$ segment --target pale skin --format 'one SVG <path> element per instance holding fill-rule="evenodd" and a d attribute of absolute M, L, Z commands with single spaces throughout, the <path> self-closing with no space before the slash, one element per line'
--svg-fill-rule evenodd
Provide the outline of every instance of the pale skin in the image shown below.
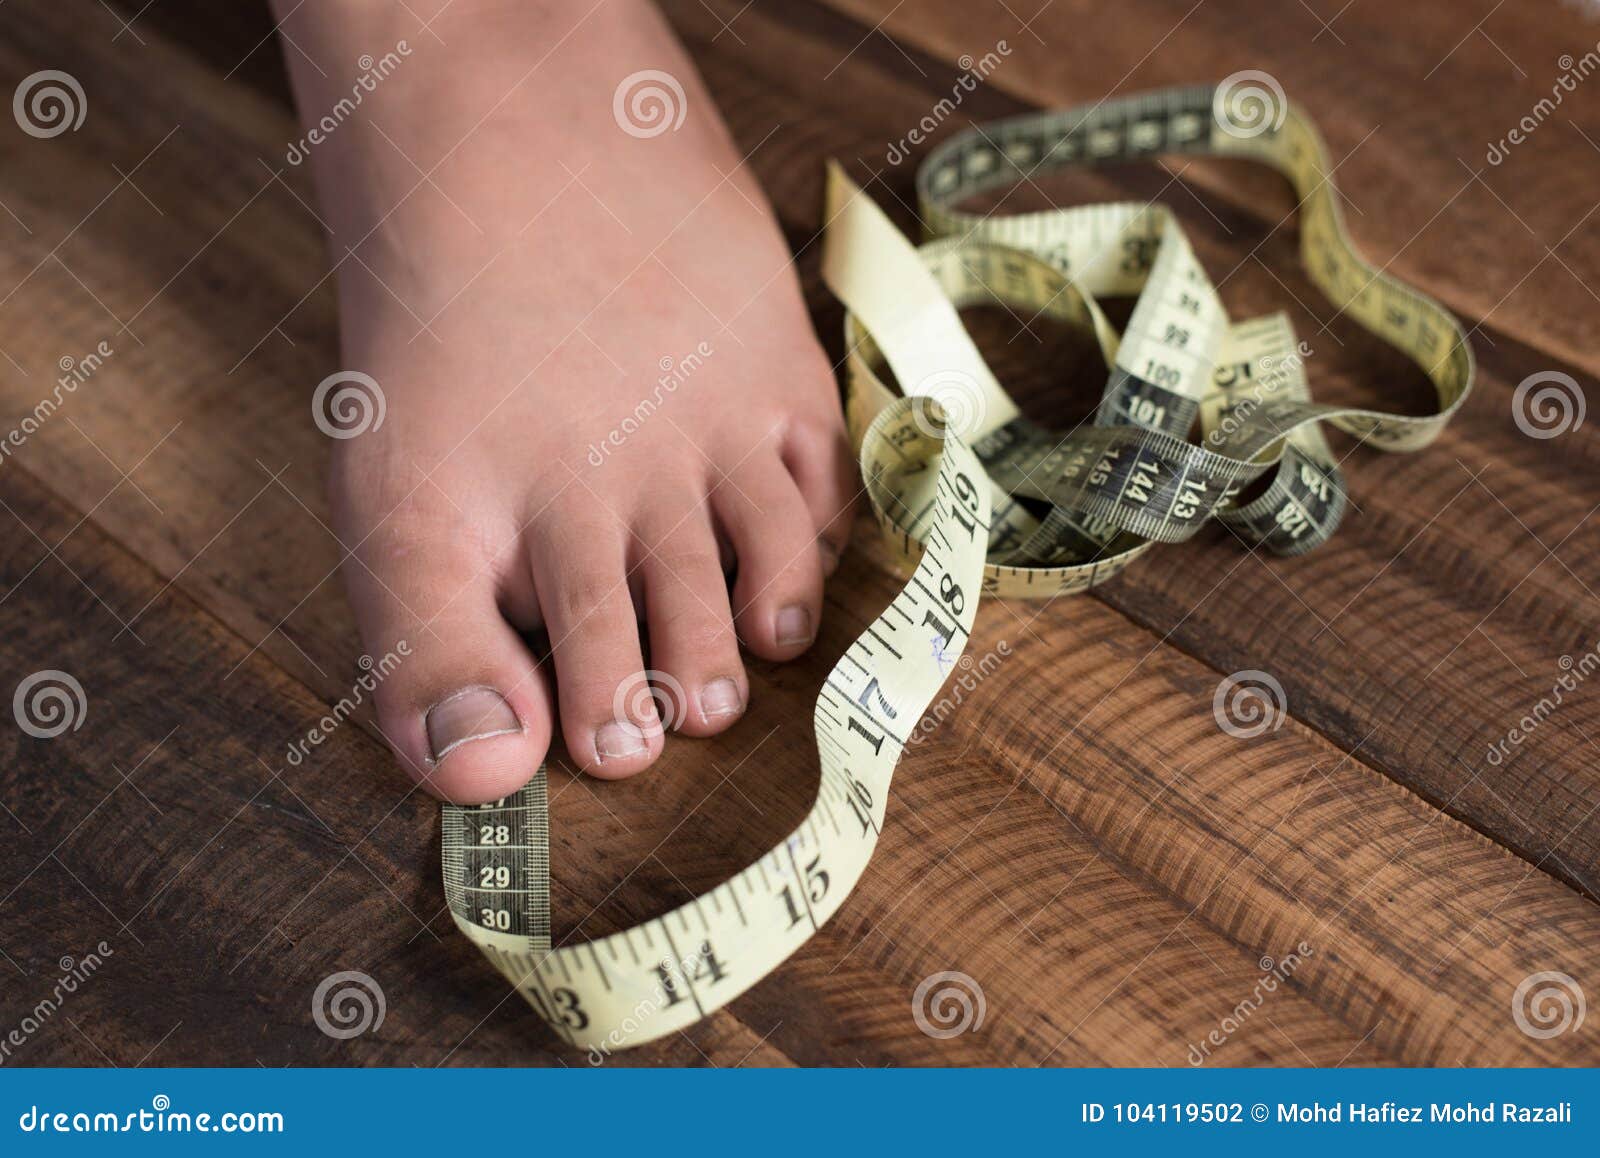
<path fill-rule="evenodd" d="M 645 1 L 440 0 L 273 0 L 305 130 L 350 96 L 364 55 L 380 59 L 405 40 L 409 53 L 307 152 L 338 275 L 342 367 L 378 381 L 387 411 L 381 427 L 332 444 L 331 493 L 336 532 L 353 554 L 343 572 L 365 651 L 380 657 L 404 640 L 412 652 L 377 688 L 377 721 L 405 769 L 438 797 L 474 804 L 513 793 L 538 769 L 558 727 L 571 761 L 598 778 L 629 777 L 660 757 L 666 725 L 691 736 L 715 735 L 739 719 L 751 697 L 740 646 L 765 660 L 792 660 L 812 645 L 821 619 L 823 583 L 844 546 L 856 484 L 832 370 L 810 327 L 789 252 L 764 198 L 686 55 L 657 11 Z M 685 116 L 678 129 L 640 138 L 619 128 L 612 97 L 625 77 L 648 68 L 668 73 L 683 87 Z M 524 637 L 547 630 L 553 655 L 538 663 Z M 661 673 L 659 699 L 636 693 L 646 668 Z M 667 358 L 682 380 L 661 386 Z"/>

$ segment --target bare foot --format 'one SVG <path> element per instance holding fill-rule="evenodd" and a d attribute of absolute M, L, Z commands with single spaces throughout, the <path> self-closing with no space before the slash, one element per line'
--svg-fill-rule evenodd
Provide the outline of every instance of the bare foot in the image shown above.
<path fill-rule="evenodd" d="M 365 647 L 380 656 L 405 639 L 412 653 L 378 688 L 378 721 L 405 766 L 439 796 L 468 804 L 509 795 L 539 767 L 558 717 L 570 757 L 596 776 L 638 773 L 661 753 L 663 723 L 695 736 L 720 732 L 741 715 L 750 693 L 738 642 L 765 659 L 789 660 L 812 644 L 820 620 L 822 584 L 847 536 L 854 477 L 831 370 L 812 333 L 782 236 L 687 59 L 651 5 L 625 0 L 603 5 L 437 0 L 408 7 L 326 2 L 294 11 L 283 30 L 327 75 L 287 47 L 305 125 L 333 116 L 334 127 L 302 146 L 314 167 L 338 275 L 345 369 L 371 375 L 385 398 L 382 425 L 334 443 L 332 490 L 338 534 L 355 553 L 345 573 Z M 383 73 L 352 111 L 332 112 L 354 89 L 364 55 Z M 554 664 L 537 664 L 521 633 L 548 630 Z M 646 638 L 658 694 L 644 685 Z M 655 122 L 649 93 L 652 84 L 665 96 Z"/>

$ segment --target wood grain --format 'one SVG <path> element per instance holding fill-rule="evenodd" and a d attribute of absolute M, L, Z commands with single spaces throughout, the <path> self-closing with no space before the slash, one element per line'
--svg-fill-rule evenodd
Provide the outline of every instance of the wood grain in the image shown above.
<path fill-rule="evenodd" d="M 1411 459 L 1357 452 L 1348 464 L 1359 508 L 1330 547 L 1301 561 L 1257 560 L 1219 533 L 1154 555 L 1098 598 L 985 606 L 972 647 L 1011 653 L 903 763 L 875 865 L 834 922 L 782 970 L 687 1036 L 618 1057 L 621 1064 L 1181 1064 L 1227 1018 L 1241 1023 L 1211 1055 L 1221 1064 L 1568 1063 L 1600 1058 L 1593 1033 L 1537 1041 L 1516 1029 L 1510 995 L 1528 973 L 1557 968 L 1582 979 L 1600 944 L 1593 883 L 1600 879 L 1591 700 L 1579 696 L 1490 778 L 1481 755 L 1547 687 L 1557 655 L 1592 646 L 1594 534 L 1581 528 L 1541 559 L 1586 513 L 1596 451 L 1592 427 L 1544 444 L 1520 437 L 1509 419 L 1510 388 L 1536 368 L 1592 373 L 1591 314 L 1559 309 L 1553 261 L 1531 276 L 1494 240 L 1507 212 L 1476 182 L 1409 245 L 1464 173 L 1427 126 L 1467 141 L 1526 93 L 1408 103 L 1449 18 L 1433 3 L 1399 36 L 1355 10 L 1334 25 L 1379 79 L 1358 93 L 1281 23 L 1196 11 L 1123 88 L 1260 66 L 1293 78 L 1341 156 L 1360 142 L 1376 109 L 1386 126 L 1347 161 L 1358 239 L 1478 326 L 1481 392 L 1438 447 Z M 109 340 L 116 353 L 1 469 L 5 672 L 78 672 L 91 700 L 84 729 L 50 742 L 10 733 L 0 796 L 17 831 L 0 856 L 5 1021 L 33 1008 L 61 956 L 112 943 L 109 966 L 27 1045 L 27 1061 L 93 1064 L 585 1064 L 557 1044 L 449 925 L 438 883 L 436 808 L 403 788 L 378 739 L 353 722 L 295 768 L 283 754 L 354 682 L 359 646 L 335 580 L 341 549 L 325 526 L 324 449 L 305 398 L 334 364 L 336 319 L 307 179 L 280 162 L 295 125 L 253 30 L 163 5 L 121 36 L 109 15 L 87 35 L 51 4 L 0 7 L 0 64 L 8 77 L 61 67 L 83 80 L 92 111 L 81 131 L 46 141 L 5 134 L 0 250 L 0 415 L 10 428 L 48 391 L 58 362 Z M 1060 0 L 1036 22 L 1044 47 L 983 5 L 911 4 L 872 32 L 891 5 L 667 5 L 744 147 L 790 233 L 823 337 L 834 343 L 839 317 L 814 278 L 822 158 L 837 154 L 868 170 L 951 83 L 954 58 L 1009 35 L 1018 50 L 961 111 L 979 118 L 1103 95 L 1183 11 L 1132 3 L 1098 50 L 1075 30 L 1085 8 Z M 822 673 L 895 588 L 870 543 L 862 543 L 830 587 L 824 634 L 814 654 L 786 668 L 752 664 L 753 711 L 729 736 L 672 743 L 658 768 L 626 784 L 600 784 L 553 769 L 557 928 L 583 938 L 660 911 L 748 863 L 802 814 L 816 781 L 806 718 Z M 1234 168 L 1100 172 L 1047 189 L 1058 198 L 1163 196 L 1182 217 L 1237 313 L 1288 306 L 1309 337 L 1328 314 L 1296 272 L 1283 192 Z M 1072 338 L 973 319 L 1004 377 L 1043 416 L 1062 421 L 1092 405 L 1095 373 Z M 1285 683 L 1290 722 L 1253 742 L 1219 733 L 1210 700 L 1222 674 L 1268 665 Z M 1388 375 L 1401 399 L 1418 384 L 1338 322 L 1313 340 L 1318 394 L 1367 398 Z M 377 977 L 389 1001 L 381 1030 L 335 1043 L 310 1020 L 311 990 L 340 968 Z M 941 969 L 968 972 L 987 997 L 984 1029 L 944 1041 L 920 1033 L 909 1008 L 916 983 Z M 1554 231 L 1584 183 L 1530 146 L 1515 206 L 1537 230 Z M 1264 974 L 1303 940 L 1311 952 L 1256 1014 L 1237 1016 Z M 1506 41 L 1529 60 L 1572 30 L 1554 13 Z M 910 225 L 908 165 L 886 171 L 873 188 Z M 1494 49 L 1473 36 L 1444 67 L 1487 78 Z M 1580 230 L 1560 253 L 1577 269 L 1594 241 Z"/>

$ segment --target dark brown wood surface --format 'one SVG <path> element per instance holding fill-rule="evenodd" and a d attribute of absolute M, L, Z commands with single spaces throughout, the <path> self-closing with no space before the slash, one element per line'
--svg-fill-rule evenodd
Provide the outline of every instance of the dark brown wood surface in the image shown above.
<path fill-rule="evenodd" d="M 620 1056 L 616 1064 L 1187 1064 L 1191 1050 L 1253 995 L 1264 966 L 1306 942 L 1309 957 L 1213 1054 L 1220 1064 L 1596 1063 L 1597 1023 L 1544 1040 L 1518 1029 L 1512 993 L 1529 974 L 1556 970 L 1600 996 L 1600 687 L 1581 686 L 1496 767 L 1486 754 L 1596 641 L 1600 440 L 1593 421 L 1550 441 L 1527 438 L 1512 421 L 1512 390 L 1532 372 L 1564 371 L 1590 392 L 1599 367 L 1600 101 L 1580 87 L 1497 167 L 1484 156 L 1600 37 L 1600 25 L 1554 3 L 1518 12 L 1435 0 L 1407 7 L 1261 4 L 915 2 L 669 3 L 668 8 L 790 235 L 824 341 L 837 356 L 839 313 L 815 278 L 823 158 L 840 156 L 909 229 L 913 161 L 888 165 L 885 152 L 955 84 L 961 61 L 1007 42 L 1005 61 L 944 125 L 1263 68 L 1314 113 L 1337 160 L 1353 233 L 1371 257 L 1443 300 L 1471 327 L 1481 370 L 1477 393 L 1437 445 L 1416 456 L 1348 455 L 1353 507 L 1335 541 L 1301 560 L 1260 559 L 1218 529 L 1158 553 L 1089 598 L 986 604 L 972 646 L 1013 652 L 901 765 L 881 847 L 862 885 L 827 928 L 779 972 L 684 1036 Z M 376 735 L 355 720 L 295 766 L 284 755 L 360 674 L 322 492 L 326 450 L 306 397 L 336 362 L 334 303 L 307 175 L 281 162 L 295 129 L 265 12 L 190 4 L 85 8 L 18 0 L 0 7 L 0 79 L 60 68 L 82 81 L 90 111 L 81 129 L 46 141 L 0 130 L 0 426 L 13 430 L 50 391 L 62 363 L 107 342 L 114 355 L 0 466 L 0 693 L 42 668 L 72 672 L 88 695 L 83 727 L 48 742 L 0 728 L 0 1034 L 48 995 L 61 959 L 109 945 L 105 967 L 14 1053 L 29 1064 L 578 1064 L 452 927 L 438 881 L 437 807 L 404 786 Z M 785 668 L 753 663 L 751 714 L 715 741 L 673 739 L 656 769 L 620 785 L 552 772 L 557 926 L 588 937 L 660 911 L 751 861 L 804 812 L 816 782 L 809 709 L 821 675 L 896 588 L 864 528 L 829 592 L 825 630 L 813 656 Z M 1315 351 L 1308 368 L 1318 397 L 1422 405 L 1421 377 L 1332 313 L 1297 268 L 1287 191 L 1246 167 L 1177 162 L 1084 174 L 1015 196 L 1015 205 L 1158 196 L 1176 209 L 1235 316 L 1286 308 Z M 1094 371 L 1073 337 L 973 319 L 1000 373 L 1041 419 L 1065 421 L 1093 405 Z M 1220 733 L 1210 707 L 1219 679 L 1250 667 L 1271 671 L 1287 691 L 1288 723 L 1252 741 Z M 312 990 L 342 968 L 370 973 L 388 1000 L 382 1027 L 347 1042 L 328 1039 L 311 1020 Z M 942 969 L 969 973 L 986 995 L 984 1027 L 945 1041 L 920 1033 L 910 1013 L 917 982 Z"/>

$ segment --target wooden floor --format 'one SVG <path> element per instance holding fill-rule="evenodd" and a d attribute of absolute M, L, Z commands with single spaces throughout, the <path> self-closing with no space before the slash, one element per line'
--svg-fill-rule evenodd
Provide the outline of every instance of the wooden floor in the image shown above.
<path fill-rule="evenodd" d="M 1549 1038 L 1519 1029 L 1512 996 L 1525 977 L 1557 971 L 1600 1002 L 1600 680 L 1580 684 L 1495 765 L 1487 757 L 1600 633 L 1600 398 L 1600 215 L 1600 82 L 1586 80 L 1497 167 L 1484 156 L 1600 37 L 1575 6 L 1429 0 L 1410 5 L 1043 0 L 675 0 L 667 6 L 785 224 L 823 335 L 836 355 L 839 314 L 815 277 L 823 158 L 836 155 L 909 202 L 913 162 L 886 166 L 885 151 L 955 86 L 960 60 L 1007 44 L 1010 55 L 945 125 L 1263 68 L 1315 114 L 1330 144 L 1359 244 L 1464 318 L 1481 364 L 1477 393 L 1433 449 L 1401 458 L 1356 449 L 1346 462 L 1355 505 L 1331 545 L 1299 560 L 1250 555 L 1219 528 L 1153 555 L 1093 596 L 983 606 L 973 647 L 1013 653 L 900 767 L 883 843 L 863 883 L 830 925 L 780 971 L 685 1035 L 620 1057 L 619 1064 L 1186 1064 L 1215 1029 L 1215 1064 L 1363 1065 L 1600 1063 L 1600 1016 Z M 6 1059 L 9 1064 L 580 1064 L 452 928 L 439 883 L 438 809 L 404 788 L 375 734 L 352 723 L 295 767 L 284 752 L 360 674 L 323 498 L 326 442 L 309 421 L 307 388 L 336 366 L 336 313 L 306 172 L 278 170 L 294 125 L 266 13 L 231 4 L 223 21 L 194 1 L 68 5 L 15 0 L 0 7 L 0 78 L 60 68 L 82 81 L 89 111 L 81 130 L 44 141 L 0 131 L 0 427 L 18 428 L 62 371 L 106 341 L 114 354 L 0 466 L 0 693 L 42 668 L 71 672 L 88 697 L 82 729 L 48 742 L 0 727 L 0 1037 L 50 994 L 61 965 L 107 943 L 104 967 Z M 656 770 L 620 785 L 552 773 L 557 932 L 601 933 L 665 909 L 749 862 L 805 810 L 816 779 L 809 708 L 824 671 L 896 587 L 868 549 L 855 547 L 832 586 L 816 655 L 786 668 L 753 664 L 751 714 L 717 741 L 673 739 Z M 1319 397 L 1421 405 L 1422 379 L 1333 315 L 1296 266 L 1286 190 L 1248 169 L 1176 164 L 1077 177 L 1060 198 L 1159 197 L 1177 210 L 1235 317 L 1286 307 L 1316 351 L 1310 373 Z M 1071 343 L 990 329 L 998 370 L 1047 419 L 1081 414 L 1093 404 L 1092 374 L 1061 382 Z M 1289 722 L 1252 741 L 1222 734 L 1211 713 L 1218 680 L 1241 669 L 1267 669 L 1285 688 Z M 1513 389 L 1536 371 L 1569 373 L 1588 390 L 1591 419 L 1559 438 L 1529 439 L 1512 423 Z M 382 1027 L 346 1042 L 328 1038 L 309 1016 L 313 988 L 338 969 L 369 973 L 387 996 Z M 944 1041 L 923 1034 L 910 1015 L 914 987 L 943 970 L 966 972 L 985 994 L 983 1027 Z M 1263 1001 L 1261 983 L 1303 941 L 1310 950 Z"/>

